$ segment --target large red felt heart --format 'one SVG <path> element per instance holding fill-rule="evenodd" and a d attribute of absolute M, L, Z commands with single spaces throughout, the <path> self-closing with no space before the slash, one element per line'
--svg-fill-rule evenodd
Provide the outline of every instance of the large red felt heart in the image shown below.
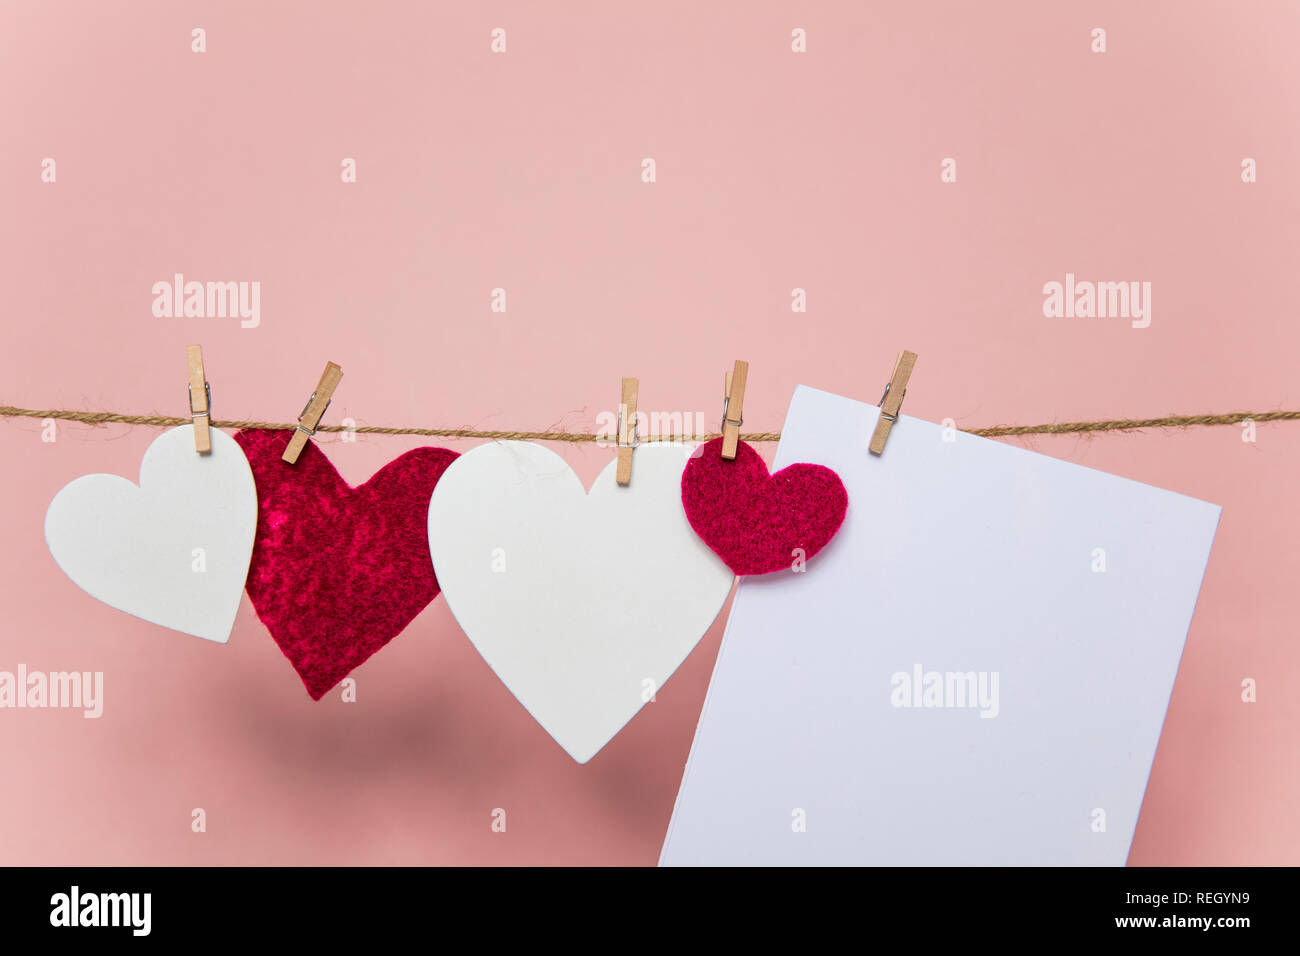
<path fill-rule="evenodd" d="M 244 430 L 235 436 L 251 464 L 258 495 L 258 523 L 246 589 L 257 613 L 316 700 L 399 633 L 439 592 L 428 548 L 427 513 L 434 486 L 457 454 L 447 449 L 419 448 L 399 456 L 356 489 L 350 487 L 318 448 L 309 441 L 294 466 L 281 459 L 292 430 Z"/>
<path fill-rule="evenodd" d="M 687 518 L 696 533 L 738 575 L 762 574 L 794 567 L 798 560 L 812 557 L 829 542 L 844 521 L 849 497 L 841 480 L 833 470 L 817 464 L 793 464 L 771 475 L 764 461 L 750 445 L 740 441 L 734 461 L 721 458 L 721 437 L 704 444 L 688 462 L 682 477 L 682 498 Z"/>

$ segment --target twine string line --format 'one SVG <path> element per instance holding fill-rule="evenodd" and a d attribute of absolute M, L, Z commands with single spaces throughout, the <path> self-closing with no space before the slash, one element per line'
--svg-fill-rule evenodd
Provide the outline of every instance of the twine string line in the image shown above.
<path fill-rule="evenodd" d="M 1154 428 L 1179 428 L 1236 425 L 1248 420 L 1258 423 L 1300 420 L 1300 410 L 1275 410 L 1263 412 L 1241 412 L 1023 425 L 1001 425 L 957 430 L 983 437 L 1006 437 L 1119 431 L 1123 432 Z M 529 440 L 567 442 L 615 441 L 616 436 L 563 430 L 531 431 L 483 430 L 478 429 L 327 425 L 319 424 L 317 432 L 420 436 L 456 439 Z M 94 425 L 114 423 L 166 427 L 190 424 L 191 418 L 68 410 L 39 410 L 0 405 L 0 417 L 19 417 L 72 421 Z M 298 423 L 273 423 L 253 421 L 214 420 L 209 421 L 212 427 L 230 429 L 293 430 Z M 642 442 L 667 441 L 705 441 L 720 437 L 719 431 L 702 435 L 679 435 L 641 438 Z M 780 441 L 780 432 L 742 433 L 741 438 L 752 443 Z"/>

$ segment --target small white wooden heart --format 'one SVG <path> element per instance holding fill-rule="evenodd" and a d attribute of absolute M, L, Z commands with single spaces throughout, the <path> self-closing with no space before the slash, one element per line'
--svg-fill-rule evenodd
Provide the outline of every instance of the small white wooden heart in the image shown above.
<path fill-rule="evenodd" d="M 45 535 L 51 555 L 69 578 L 94 598 L 152 623 L 224 644 L 229 638 L 248 572 L 257 521 L 257 496 L 252 472 L 243 451 L 232 438 L 213 428 L 210 454 L 195 452 L 192 426 L 185 425 L 165 431 L 146 450 L 141 465 L 139 486 L 117 475 L 96 474 L 79 477 L 61 489 L 46 510 Z"/>
<path fill-rule="evenodd" d="M 719 613 L 733 582 L 733 574 L 689 527 L 681 501 L 680 479 L 691 450 L 680 444 L 650 443 L 636 449 L 630 486 L 619 487 L 615 480 L 616 461 L 609 462 L 587 495 L 578 477 L 558 455 L 535 443 L 506 441 L 480 446 L 458 457 L 441 477 L 432 495 L 429 513 L 430 551 L 442 594 L 460 625 L 495 673 L 546 731 L 579 763 L 586 763 L 633 717 L 693 649 Z"/>

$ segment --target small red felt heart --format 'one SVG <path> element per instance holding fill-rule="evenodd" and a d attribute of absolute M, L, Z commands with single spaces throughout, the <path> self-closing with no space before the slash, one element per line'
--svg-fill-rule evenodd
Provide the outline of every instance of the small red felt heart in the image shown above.
<path fill-rule="evenodd" d="M 243 430 L 235 436 L 252 468 L 258 494 L 258 523 L 246 588 L 255 609 L 315 701 L 404 629 L 439 592 L 428 546 L 427 513 L 434 486 L 457 454 L 449 449 L 417 448 L 396 458 L 356 489 L 349 486 L 314 443 L 308 442 L 294 466 L 281 459 L 292 430 Z"/>
<path fill-rule="evenodd" d="M 682 476 L 682 499 L 688 521 L 703 541 L 738 575 L 762 574 L 791 568 L 799 557 L 811 558 L 829 542 L 844 521 L 849 496 L 835 471 L 817 464 L 793 464 L 771 475 L 759 454 L 749 445 L 740 441 L 734 461 L 721 458 L 721 437 L 704 444 L 688 462 Z"/>

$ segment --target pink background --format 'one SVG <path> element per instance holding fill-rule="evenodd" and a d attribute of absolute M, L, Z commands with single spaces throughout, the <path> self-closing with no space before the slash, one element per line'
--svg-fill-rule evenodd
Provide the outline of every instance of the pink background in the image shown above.
<path fill-rule="evenodd" d="M 751 362 L 745 429 L 778 430 L 797 382 L 875 402 L 900 347 L 921 355 L 904 411 L 965 426 L 1300 406 L 1295 303 L 1300 7 L 1285 3 L 458 3 L 7 3 L 0 7 L 1 404 L 184 414 L 186 343 L 203 343 L 218 417 L 293 420 L 328 358 L 346 370 L 329 417 L 371 424 L 586 429 L 617 402 L 620 375 L 639 375 L 643 410 L 701 411 L 716 428 L 723 370 L 738 356 Z M 106 710 L 98 722 L 73 711 L 0 710 L 0 861 L 7 863 L 655 863 L 723 629 L 721 618 L 653 703 L 588 766 L 574 765 L 494 678 L 439 599 L 358 672 L 358 703 L 312 702 L 245 600 L 227 647 L 171 633 L 97 604 L 62 576 L 44 547 L 43 510 L 60 486 L 86 471 L 134 476 L 155 429 L 64 424 L 47 445 L 36 420 L 0 420 L 0 669 L 103 670 Z M 1254 445 L 1236 427 L 1026 441 L 1034 449 L 1222 504 L 1224 512 L 1130 857 L 1133 864 L 1300 863 L 1296 539 L 1300 423 L 1261 425 Z M 262 282 L 261 327 L 242 330 L 235 319 L 154 319 L 151 286 L 178 271 L 193 279 Z M 1070 271 L 1085 279 L 1152 281 L 1153 323 L 1042 317 L 1042 285 Z M 328 437 L 322 447 L 353 484 L 418 440 Z M 592 447 L 558 446 L 588 484 L 613 453 Z M 508 313 L 489 311 L 492 288 L 507 288 Z M 508 53 L 488 51 L 495 26 L 508 30 Z M 1089 51 L 1094 26 L 1107 28 L 1109 52 Z M 340 182 L 342 158 L 357 158 L 358 183 Z M 957 159 L 958 183 L 940 183 L 940 161 Z M 1240 182 L 1245 156 L 1258 159 L 1258 184 Z M 792 288 L 807 289 L 808 313 L 791 314 Z M 641 158 L 656 158 L 658 182 L 640 182 Z M 1259 703 L 1240 702 L 1244 677 L 1258 681 Z M 808 53 L 790 52 L 792 28 L 807 30 Z M 207 53 L 189 51 L 194 26 L 207 29 Z M 42 158 L 57 159 L 57 183 L 40 182 Z M 192 808 L 207 810 L 208 832 L 191 833 Z M 507 833 L 490 832 L 495 807 L 508 810 Z"/>

